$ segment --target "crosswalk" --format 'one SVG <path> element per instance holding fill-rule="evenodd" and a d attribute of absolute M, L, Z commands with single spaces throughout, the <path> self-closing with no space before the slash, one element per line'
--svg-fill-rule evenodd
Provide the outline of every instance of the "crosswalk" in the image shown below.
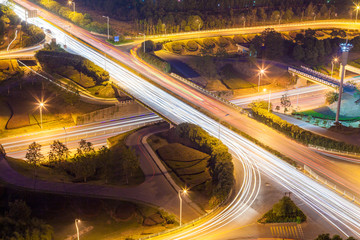
<path fill-rule="evenodd" d="M 282 225 L 272 226 L 270 227 L 271 233 L 274 238 L 283 238 L 292 239 L 303 240 L 304 238 L 304 234 L 301 225 L 297 224 L 298 225 Z"/>

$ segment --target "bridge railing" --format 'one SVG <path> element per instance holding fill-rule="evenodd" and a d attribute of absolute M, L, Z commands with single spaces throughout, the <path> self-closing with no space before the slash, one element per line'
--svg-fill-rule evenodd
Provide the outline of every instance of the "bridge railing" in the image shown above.
<path fill-rule="evenodd" d="M 305 71 L 307 70 L 302 70 L 292 67 L 288 67 L 288 71 L 291 72 L 293 72 L 297 74 L 308 78 L 316 82 L 318 82 L 333 88 L 337 88 L 338 86 L 339 85 L 332 82 L 325 80 L 319 77 L 314 76 L 315 74 L 313 75 L 307 72 Z"/>

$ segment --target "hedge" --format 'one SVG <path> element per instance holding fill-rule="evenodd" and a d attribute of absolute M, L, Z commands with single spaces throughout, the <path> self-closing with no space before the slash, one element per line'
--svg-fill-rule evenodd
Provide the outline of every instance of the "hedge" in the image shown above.
<path fill-rule="evenodd" d="M 233 39 L 237 44 L 241 44 L 245 43 L 245 39 L 240 35 L 235 35 L 233 38 Z"/>
<path fill-rule="evenodd" d="M 333 149 L 341 151 L 354 152 L 360 152 L 360 146 L 358 146 L 339 141 L 315 134 L 314 133 L 301 128 L 299 126 L 289 123 L 272 113 L 264 109 L 257 107 L 251 107 L 254 118 L 260 121 L 273 128 L 282 132 L 286 135 L 306 145 L 311 144 L 316 146 L 323 147 L 329 149 Z"/>
<path fill-rule="evenodd" d="M 207 38 L 203 40 L 204 47 L 208 49 L 214 48 L 215 47 L 215 43 L 213 39 L 211 38 Z"/>
<path fill-rule="evenodd" d="M 171 47 L 173 52 L 179 54 L 182 52 L 184 46 L 183 43 L 179 42 L 174 42 L 176 43 L 172 43 Z"/>
<path fill-rule="evenodd" d="M 198 44 L 193 40 L 189 40 L 191 41 L 188 41 L 186 45 L 187 49 L 187 50 L 192 51 L 197 51 L 198 49 Z"/>
<path fill-rule="evenodd" d="M 229 40 L 227 38 L 220 36 L 222 37 L 219 37 L 217 42 L 218 42 L 219 47 L 225 48 L 226 47 L 229 45 Z"/>
<path fill-rule="evenodd" d="M 138 49 L 137 53 L 140 58 L 146 62 L 152 65 L 158 69 L 164 72 L 168 73 L 171 71 L 171 67 L 169 63 L 166 61 L 160 58 L 152 53 L 144 53 L 142 49 Z"/>

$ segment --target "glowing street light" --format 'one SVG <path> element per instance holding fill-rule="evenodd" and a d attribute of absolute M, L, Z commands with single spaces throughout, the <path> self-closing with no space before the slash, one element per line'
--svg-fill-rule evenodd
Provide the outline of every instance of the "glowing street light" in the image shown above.
<path fill-rule="evenodd" d="M 77 232 L 77 240 L 80 240 L 80 237 L 78 223 L 82 222 L 79 220 L 81 219 L 75 219 L 75 224 Z"/>
<path fill-rule="evenodd" d="M 40 102 L 39 104 L 40 118 L 41 126 L 41 130 L 43 128 L 42 121 L 42 110 L 45 105 L 43 102 Z"/>
<path fill-rule="evenodd" d="M 69 0 L 68 3 L 70 6 L 73 5 L 73 12 L 75 13 L 76 12 L 75 3 L 74 1 Z"/>
<path fill-rule="evenodd" d="M 259 72 L 258 88 L 258 92 L 260 92 L 260 84 L 262 75 L 266 72 L 265 71 L 264 69 L 260 69 Z"/>
<path fill-rule="evenodd" d="M 336 57 L 334 58 L 333 58 L 332 62 L 331 60 L 332 65 L 331 78 L 333 75 L 334 63 L 337 63 L 339 59 Z"/>
<path fill-rule="evenodd" d="M 268 112 L 270 112 L 270 107 L 271 101 L 270 103 L 271 97 L 271 88 L 269 91 L 268 104 Z M 268 90 L 266 88 L 262 91 L 266 92 Z"/>
<path fill-rule="evenodd" d="M 178 191 L 178 195 L 180 202 L 180 221 L 179 223 L 181 227 L 182 224 L 182 199 L 181 194 L 187 194 L 187 190 L 185 189 L 181 190 Z"/>
<path fill-rule="evenodd" d="M 354 22 L 357 22 L 358 16 L 358 12 L 360 9 L 360 5 L 356 5 L 356 9 L 355 7 L 356 11 L 356 21 Z"/>

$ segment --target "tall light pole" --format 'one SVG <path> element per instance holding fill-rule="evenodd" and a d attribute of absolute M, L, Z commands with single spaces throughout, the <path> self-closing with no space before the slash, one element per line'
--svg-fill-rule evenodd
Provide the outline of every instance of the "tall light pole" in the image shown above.
<path fill-rule="evenodd" d="M 258 92 L 260 92 L 260 84 L 262 75 L 266 72 L 265 71 L 264 69 L 260 69 L 259 73 L 258 86 Z"/>
<path fill-rule="evenodd" d="M 109 41 L 109 17 L 107 16 L 103 16 L 101 17 L 107 18 L 107 37 Z"/>
<path fill-rule="evenodd" d="M 332 63 L 331 61 L 332 65 L 331 78 L 333 76 L 334 62 L 337 63 L 338 62 L 338 58 L 336 56 L 334 59 L 333 57 Z"/>
<path fill-rule="evenodd" d="M 345 75 L 345 70 L 346 72 L 345 66 L 347 65 L 348 57 L 349 52 L 353 46 L 352 44 L 348 43 L 348 39 L 346 42 L 347 43 L 341 43 L 340 46 L 342 53 L 341 61 L 342 69 L 341 74 L 341 78 L 339 90 L 338 106 L 337 107 L 336 118 L 335 123 L 338 124 L 339 122 L 339 118 L 341 107 L 341 101 L 343 89 L 343 83 Z"/>
<path fill-rule="evenodd" d="M 358 12 L 360 9 L 360 5 L 356 5 L 356 21 L 355 22 L 357 23 L 358 16 Z"/>
<path fill-rule="evenodd" d="M 180 202 L 180 221 L 179 223 L 181 227 L 182 224 L 182 199 L 181 194 L 186 194 L 187 192 L 187 190 L 185 189 L 181 190 L 178 190 L 178 195 Z"/>
<path fill-rule="evenodd" d="M 81 219 L 75 219 L 75 224 L 77 232 L 77 240 L 80 240 L 80 237 L 78 223 L 82 222 L 79 220 Z"/>
<path fill-rule="evenodd" d="M 42 130 L 43 127 L 42 120 L 42 110 L 44 106 L 44 103 L 42 102 L 39 103 L 40 118 L 41 126 L 40 124 Z"/>
<path fill-rule="evenodd" d="M 139 35 L 143 35 L 144 37 L 144 43 L 143 46 L 144 44 L 143 50 L 145 54 L 145 46 L 146 42 L 145 44 L 146 38 L 146 37 L 145 33 L 139 33 Z"/>
<path fill-rule="evenodd" d="M 73 11 L 75 14 L 76 10 L 75 2 L 70 0 L 68 2 L 69 5 L 73 5 Z"/>
<path fill-rule="evenodd" d="M 271 97 L 271 89 L 269 90 L 268 101 L 268 112 L 270 112 Z M 268 91 L 266 90 L 268 89 L 264 89 L 264 92 Z"/>

